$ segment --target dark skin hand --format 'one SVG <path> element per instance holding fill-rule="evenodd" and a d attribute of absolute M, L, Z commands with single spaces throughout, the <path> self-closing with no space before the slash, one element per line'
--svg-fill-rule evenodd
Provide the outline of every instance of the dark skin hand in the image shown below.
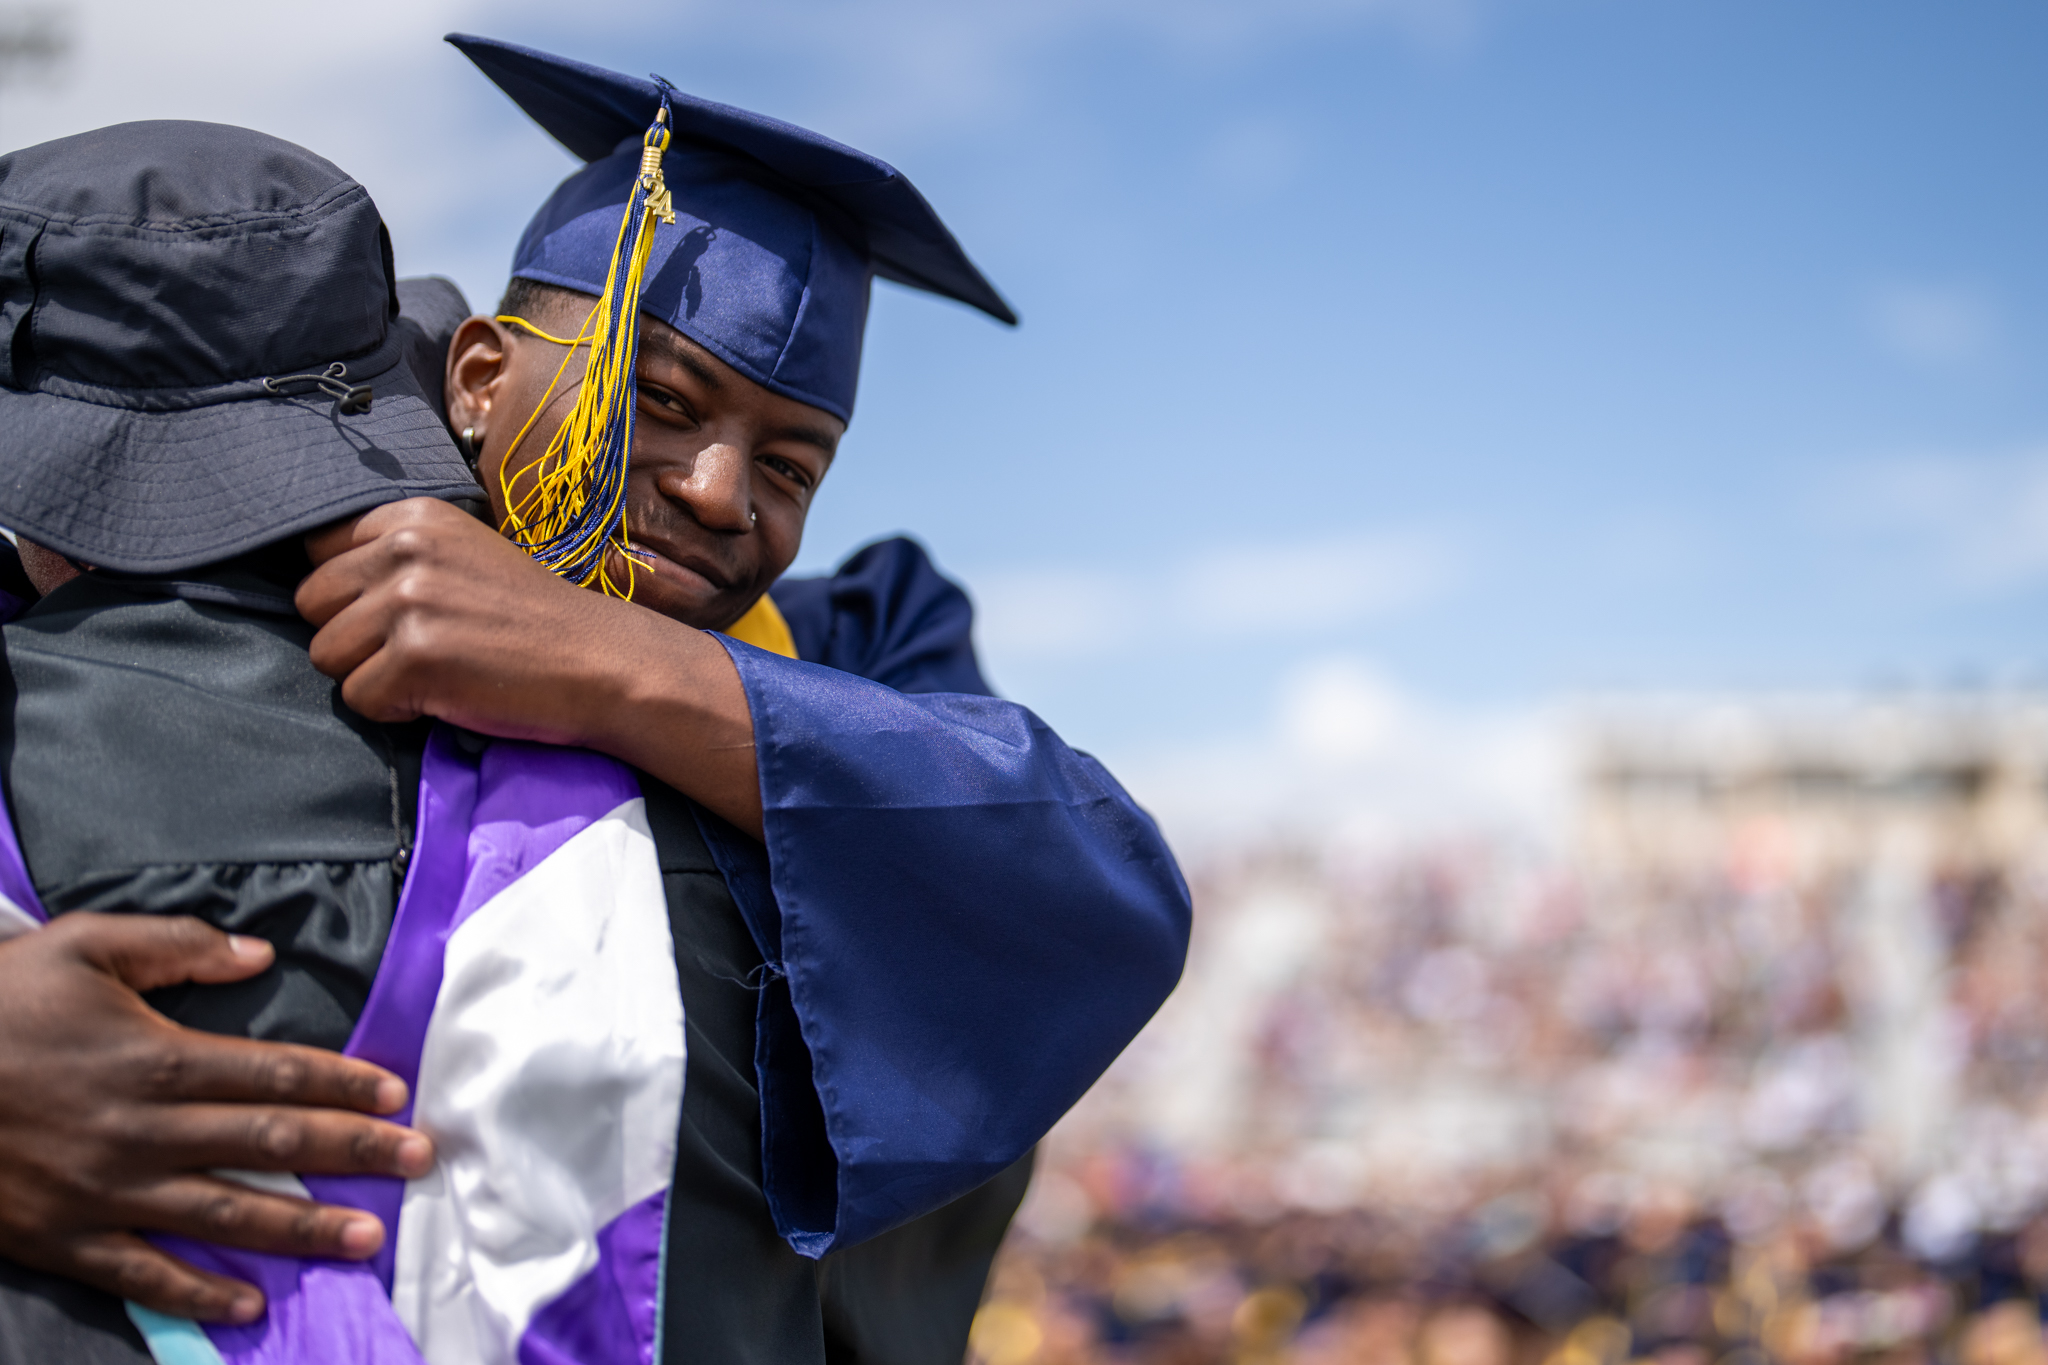
<path fill-rule="evenodd" d="M 580 590 L 538 566 L 516 547 L 447 505 L 426 498 L 391 504 L 307 538 L 317 568 L 298 590 L 298 608 L 320 629 L 311 648 L 316 667 L 341 680 L 347 704 L 373 719 L 396 722 L 429 714 L 487 734 L 585 746 L 635 764 L 759 838 L 762 816 L 749 707 L 729 655 L 702 631 L 728 626 L 745 613 L 797 555 L 806 513 L 845 427 L 837 418 L 756 385 L 665 324 L 641 318 L 639 406 L 626 495 L 629 539 L 642 554 L 632 603 Z M 569 349 L 480 316 L 466 321 L 451 346 L 447 385 L 451 426 L 480 433 L 482 482 L 502 523 L 508 482 L 516 499 L 528 467 L 572 409 L 586 351 L 576 350 L 546 406 L 519 440 Z M 593 303 L 565 293 L 534 323 L 558 336 L 574 335 Z M 623 583 L 629 567 L 615 552 L 610 573 Z"/>
<path fill-rule="evenodd" d="M 577 589 L 547 571 L 512 544 L 448 503 L 418 499 L 385 506 L 307 540 L 318 570 L 303 583 L 296 598 L 302 614 L 321 627 L 310 652 L 315 665 L 341 682 L 347 705 L 377 721 L 401 721 L 428 714 L 488 735 L 592 748 L 636 765 L 695 797 L 723 817 L 759 835 L 762 817 L 749 711 L 730 658 L 709 636 L 626 602 Z"/>
<path fill-rule="evenodd" d="M 193 918 L 74 913 L 0 944 L 0 1179 L 0 1255 L 27 1266 L 62 1275 L 166 1313 L 218 1322 L 247 1323 L 264 1311 L 263 1295 L 255 1287 L 199 1270 L 145 1242 L 135 1230 L 153 1230 L 279 1254 L 360 1259 L 377 1251 L 385 1231 L 372 1215 L 251 1190 L 208 1174 L 214 1168 L 417 1177 L 432 1165 L 431 1143 L 421 1134 L 367 1116 L 397 1111 L 406 1102 L 405 1084 L 380 1068 L 318 1049 L 221 1037 L 179 1027 L 148 1007 L 139 993 L 182 982 L 218 983 L 247 979 L 272 965 L 274 950 L 262 940 L 227 935 Z"/>

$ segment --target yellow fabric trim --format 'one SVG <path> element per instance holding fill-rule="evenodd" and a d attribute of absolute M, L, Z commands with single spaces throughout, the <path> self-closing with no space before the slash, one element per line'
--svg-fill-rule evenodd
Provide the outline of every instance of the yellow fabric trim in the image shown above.
<path fill-rule="evenodd" d="M 732 638 L 779 655 L 794 659 L 799 657 L 791 631 L 785 619 L 770 597 L 764 593 L 750 610 L 724 632 Z"/>

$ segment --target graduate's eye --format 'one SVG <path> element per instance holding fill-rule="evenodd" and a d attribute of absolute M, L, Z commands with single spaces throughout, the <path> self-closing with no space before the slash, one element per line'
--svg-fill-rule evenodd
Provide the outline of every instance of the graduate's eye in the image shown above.
<path fill-rule="evenodd" d="M 770 454 L 759 457 L 761 464 L 774 473 L 791 482 L 800 490 L 809 490 L 813 483 L 812 477 L 803 469 L 791 461 L 781 456 Z"/>
<path fill-rule="evenodd" d="M 642 381 L 637 387 L 641 401 L 648 404 L 661 414 L 693 426 L 698 425 L 698 417 L 687 401 L 671 391 Z"/>

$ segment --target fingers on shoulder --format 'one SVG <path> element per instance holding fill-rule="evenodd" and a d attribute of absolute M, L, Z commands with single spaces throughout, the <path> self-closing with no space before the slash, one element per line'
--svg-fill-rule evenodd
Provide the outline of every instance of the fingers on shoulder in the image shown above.
<path fill-rule="evenodd" d="M 294 597 L 297 610 L 316 625 L 324 625 L 349 605 L 410 566 L 433 561 L 446 539 L 477 524 L 463 512 L 435 498 L 414 498 L 388 504 L 306 536 L 306 546 L 316 569 L 300 585 Z"/>
<path fill-rule="evenodd" d="M 399 724 L 414 720 L 426 713 L 419 702 L 414 685 L 419 676 L 421 661 L 432 658 L 430 654 L 404 643 L 375 652 L 347 674 L 342 686 L 343 701 L 360 714 L 378 723 Z"/>
<path fill-rule="evenodd" d="M 438 498 L 414 497 L 382 504 L 359 514 L 339 520 L 307 533 L 305 541 L 309 555 L 317 565 L 379 540 L 400 527 L 435 524 L 449 517 L 467 520 L 466 514 Z"/>
<path fill-rule="evenodd" d="M 432 1145 L 424 1135 L 380 1119 L 334 1108 L 244 1104 L 189 1104 L 164 1117 L 154 1133 L 154 1148 L 176 1155 L 180 1167 L 263 1170 L 332 1175 L 379 1175 L 415 1178 L 425 1174 L 432 1161 Z"/>
<path fill-rule="evenodd" d="M 41 1267 L 78 1279 L 101 1290 L 165 1314 L 204 1321 L 243 1323 L 252 1321 L 263 1312 L 263 1295 L 252 1286 L 198 1269 L 129 1233 L 104 1233 L 77 1238 L 62 1263 Z"/>
<path fill-rule="evenodd" d="M 383 1241 L 383 1226 L 374 1216 L 353 1208 L 316 1203 L 308 1199 L 257 1190 L 230 1180 L 201 1175 L 165 1182 L 148 1209 L 137 1214 L 140 1224 L 157 1230 L 275 1255 L 353 1259 L 373 1254 Z"/>
<path fill-rule="evenodd" d="M 178 1030 L 162 1050 L 177 1060 L 163 1069 L 176 1083 L 157 1099 L 316 1106 L 372 1113 L 390 1112 L 404 1104 L 404 1083 L 377 1066 L 317 1048 L 220 1036 L 191 1030 Z"/>
<path fill-rule="evenodd" d="M 275 953 L 264 941 L 228 934 L 192 916 L 76 913 L 59 916 L 45 931 L 51 948 L 72 955 L 113 976 L 140 992 L 189 981 L 218 982 L 242 979 L 269 966 Z"/>

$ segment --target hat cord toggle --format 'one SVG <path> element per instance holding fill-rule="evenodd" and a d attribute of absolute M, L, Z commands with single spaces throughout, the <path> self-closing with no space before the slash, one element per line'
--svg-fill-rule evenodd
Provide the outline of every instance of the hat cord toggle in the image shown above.
<path fill-rule="evenodd" d="M 266 377 L 262 382 L 266 389 L 277 396 L 290 396 L 285 386 L 309 384 L 317 386 L 321 391 L 336 399 L 335 413 L 344 416 L 368 413 L 372 408 L 373 391 L 370 385 L 351 385 L 346 382 L 347 368 L 344 362 L 337 361 L 330 364 L 324 373 Z"/>
<path fill-rule="evenodd" d="M 625 494 L 635 426 L 639 301 L 659 222 L 673 224 L 676 219 L 661 164 L 671 138 L 670 105 L 664 81 L 661 107 L 644 135 L 640 173 L 631 190 L 600 298 L 547 390 L 510 448 L 515 452 L 551 400 L 576 347 L 588 342 L 590 349 L 576 403 L 541 457 L 515 469 L 509 456 L 498 472 L 507 512 L 504 530 L 540 564 L 577 585 L 595 584 L 609 596 L 632 597 L 638 560 L 625 531 Z M 617 550 L 626 572 L 623 584 L 614 578 L 609 551 Z"/>

